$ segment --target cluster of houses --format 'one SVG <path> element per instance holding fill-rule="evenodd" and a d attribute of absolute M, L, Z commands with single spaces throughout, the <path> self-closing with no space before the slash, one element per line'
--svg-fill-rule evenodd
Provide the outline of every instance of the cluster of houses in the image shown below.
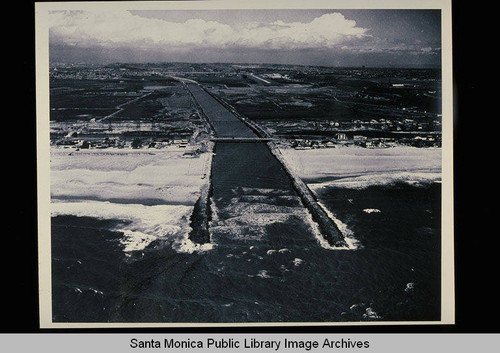
<path fill-rule="evenodd" d="M 117 148 L 130 148 L 134 149 L 145 148 L 155 148 L 160 149 L 169 146 L 186 149 L 186 154 L 189 155 L 193 154 L 192 149 L 187 138 L 181 138 L 163 139 L 160 141 L 154 141 L 150 139 L 143 140 L 139 138 L 135 138 L 132 140 L 125 140 L 118 138 L 111 138 L 107 137 L 101 138 L 83 138 L 75 132 L 67 134 L 64 138 L 55 141 L 55 145 L 60 146 L 70 147 L 78 149 L 92 149 L 90 148 L 102 149 L 114 147 Z"/>
<path fill-rule="evenodd" d="M 427 130 L 425 131 L 440 130 L 440 124 L 439 119 L 424 122 L 411 119 L 391 120 L 382 118 L 380 119 L 362 120 L 340 121 L 311 122 L 315 128 L 322 127 L 320 128 L 333 129 L 339 128 L 346 129 L 357 129 L 397 131 L 420 131 Z M 303 122 L 303 124 L 308 124 L 307 122 Z"/>
<path fill-rule="evenodd" d="M 441 135 L 418 135 L 411 137 L 396 138 L 378 137 L 369 137 L 361 135 L 356 135 L 349 137 L 344 133 L 338 133 L 332 138 L 320 139 L 306 138 L 296 138 L 292 139 L 287 142 L 290 147 L 298 150 L 302 150 L 324 148 L 334 148 L 338 145 L 348 146 L 353 145 L 371 149 L 380 148 L 386 148 L 393 147 L 397 145 L 404 145 L 418 147 L 441 147 Z"/>
<path fill-rule="evenodd" d="M 346 133 L 337 133 L 333 139 L 318 139 L 298 138 L 292 139 L 288 141 L 289 145 L 293 148 L 299 150 L 313 149 L 320 148 L 334 148 L 338 144 L 348 144 L 348 139 Z"/>

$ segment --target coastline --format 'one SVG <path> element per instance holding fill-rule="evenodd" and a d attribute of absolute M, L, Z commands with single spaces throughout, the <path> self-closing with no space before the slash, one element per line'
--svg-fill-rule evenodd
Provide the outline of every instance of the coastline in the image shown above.
<path fill-rule="evenodd" d="M 161 149 L 122 149 L 116 148 L 80 150 L 69 149 L 52 146 L 51 151 L 51 217 L 64 216 L 90 217 L 102 220 L 116 220 L 121 221 L 110 230 L 124 233 L 121 242 L 125 253 L 143 249 L 158 238 L 171 239 L 174 243 L 174 247 L 183 252 L 191 252 L 205 247 L 190 242 L 188 235 L 191 230 L 190 218 L 197 200 L 207 184 L 211 158 L 211 153 L 202 153 L 196 158 L 183 156 L 185 149 L 174 147 L 168 147 Z"/>
<path fill-rule="evenodd" d="M 51 215 L 87 216 L 102 219 L 117 219 L 128 223 L 116 229 L 124 233 L 125 252 L 144 248 L 157 238 L 172 237 L 183 248 L 193 252 L 194 247 L 189 235 L 193 230 L 191 217 L 196 204 L 208 190 L 211 170 L 212 152 L 205 152 L 195 157 L 185 157 L 185 149 L 172 146 L 160 149 L 125 149 L 115 148 L 78 150 L 52 146 L 51 151 Z M 332 186 L 339 188 L 360 189 L 375 185 L 384 185 L 401 182 L 413 185 L 433 183 L 441 181 L 441 148 L 421 148 L 400 146 L 384 149 L 368 149 L 355 146 L 343 146 L 325 149 L 297 150 L 280 146 L 281 157 L 289 168 L 299 177 L 316 196 L 325 188 Z"/>
<path fill-rule="evenodd" d="M 356 146 L 341 146 L 337 148 L 301 150 L 279 147 L 286 162 L 292 170 L 310 186 L 334 182 L 340 185 L 342 180 L 347 181 L 357 178 L 367 186 L 371 184 L 377 184 L 386 181 L 424 180 L 441 181 L 441 148 L 421 148 L 405 146 L 399 146 L 381 149 L 369 149 Z"/>

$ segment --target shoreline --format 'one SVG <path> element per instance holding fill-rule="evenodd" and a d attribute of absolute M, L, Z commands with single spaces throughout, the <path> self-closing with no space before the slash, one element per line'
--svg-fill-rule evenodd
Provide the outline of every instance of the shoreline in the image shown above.
<path fill-rule="evenodd" d="M 186 148 L 175 146 L 167 146 L 160 148 L 142 148 L 136 149 L 111 147 L 104 149 L 93 148 L 81 150 L 60 146 L 50 146 L 51 170 L 51 196 L 53 201 L 63 201 L 72 199 L 119 200 L 147 200 L 154 205 L 154 199 L 160 204 L 185 204 L 194 205 L 202 193 L 206 193 L 207 183 L 210 179 L 211 171 L 212 147 L 194 156 L 185 154 Z M 399 146 L 383 149 L 368 149 L 357 146 L 343 146 L 334 148 L 302 150 L 276 145 L 278 151 L 287 167 L 307 185 L 312 187 L 329 184 L 353 181 L 357 180 L 366 184 L 402 180 L 414 180 L 440 182 L 442 170 L 442 148 L 433 147 L 425 148 Z"/>
<path fill-rule="evenodd" d="M 212 153 L 211 148 L 195 157 L 183 156 L 185 149 L 172 146 L 156 149 L 149 148 L 133 149 L 118 148 L 75 150 L 58 146 L 51 146 L 51 214 L 84 215 L 105 219 L 130 219 L 132 224 L 127 226 L 128 233 L 135 232 L 155 235 L 150 239 L 164 237 L 158 230 L 163 229 L 162 224 L 177 225 L 186 235 L 176 235 L 178 241 L 199 240 L 203 243 L 210 242 L 209 235 L 199 232 L 198 226 L 209 224 L 212 205 L 209 201 Z M 288 169 L 303 182 L 313 198 L 325 187 L 360 189 L 375 185 L 389 185 L 399 182 L 415 185 L 441 181 L 441 148 L 394 147 L 390 149 L 373 150 L 354 146 L 326 149 L 298 150 L 275 146 Z M 170 218 L 157 214 L 156 209 L 164 207 L 183 211 Z M 133 209 L 140 210 L 134 216 L 129 212 Z M 198 219 L 192 218 L 198 206 Z M 92 212 L 85 210 L 90 204 Z"/>
<path fill-rule="evenodd" d="M 436 174 L 441 173 L 442 163 L 441 159 L 442 149 L 433 147 L 423 148 L 404 146 L 399 146 L 382 149 L 368 149 L 357 146 L 343 146 L 338 148 L 322 149 L 301 150 L 279 147 L 285 160 L 298 176 L 308 183 L 333 181 L 345 178 L 356 177 L 367 175 L 407 173 Z"/>

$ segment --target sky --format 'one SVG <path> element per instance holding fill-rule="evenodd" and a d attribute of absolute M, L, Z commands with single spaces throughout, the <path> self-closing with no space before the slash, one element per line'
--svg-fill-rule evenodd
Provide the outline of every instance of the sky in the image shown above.
<path fill-rule="evenodd" d="M 118 62 L 218 62 L 245 63 L 266 63 L 331 66 L 401 67 L 441 67 L 441 39 L 440 10 L 295 10 L 289 9 L 273 10 L 117 10 L 102 11 L 50 11 L 49 16 L 49 52 L 51 62 L 99 64 Z"/>

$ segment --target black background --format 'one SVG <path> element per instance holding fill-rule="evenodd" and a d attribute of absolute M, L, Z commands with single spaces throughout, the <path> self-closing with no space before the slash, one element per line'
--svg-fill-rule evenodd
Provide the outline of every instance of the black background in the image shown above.
<path fill-rule="evenodd" d="M 39 329 L 38 310 L 37 223 L 35 77 L 34 1 L 21 1 L 13 4 L 22 8 L 4 12 L 4 22 L 8 22 L 7 17 L 13 16 L 12 24 L 4 34 L 13 45 L 7 43 L 4 58 L 4 86 L 12 97 L 4 96 L 2 157 L 4 165 L 2 169 L 4 194 L 3 230 L 0 234 L 1 273 L 0 286 L 3 306 L 0 333 L 53 333 L 57 332 L 142 333 L 257 333 L 261 332 L 304 333 L 498 333 L 499 298 L 498 289 L 499 269 L 497 240 L 499 233 L 493 221 L 497 214 L 498 156 L 496 120 L 500 118 L 495 97 L 495 84 L 498 79 L 498 65 L 495 61 L 496 34 L 487 24 L 496 24 L 486 19 L 488 12 L 496 12 L 493 7 L 462 1 L 452 1 L 453 31 L 454 127 L 454 169 L 455 239 L 456 325 L 365 326 L 277 327 L 239 327 L 135 329 Z"/>

